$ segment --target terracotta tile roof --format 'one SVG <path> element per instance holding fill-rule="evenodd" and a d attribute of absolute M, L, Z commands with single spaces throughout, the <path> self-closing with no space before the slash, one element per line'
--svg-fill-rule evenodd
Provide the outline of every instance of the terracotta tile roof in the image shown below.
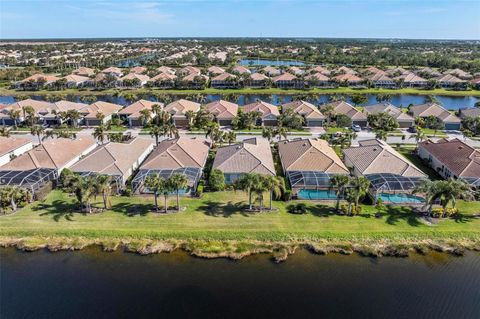
<path fill-rule="evenodd" d="M 268 79 L 270 78 L 265 75 L 261 73 L 254 73 L 250 75 L 250 79 L 254 81 L 263 81 Z"/>
<path fill-rule="evenodd" d="M 297 100 L 299 101 L 295 101 L 287 103 L 282 105 L 282 110 L 288 109 L 292 109 L 297 113 L 303 116 L 307 119 L 325 119 L 326 117 L 321 113 L 317 107 L 312 104 L 305 101 Z"/>
<path fill-rule="evenodd" d="M 132 68 L 131 67 L 130 72 L 140 74 L 145 73 L 143 72 L 147 71 L 147 68 L 142 66 L 137 66 Z"/>
<path fill-rule="evenodd" d="M 372 140 L 360 141 L 358 147 L 353 147 L 342 150 L 345 156 L 345 161 L 350 161 L 356 169 L 363 175 L 381 173 L 390 173 L 402 176 L 415 177 L 426 177 L 426 175 L 409 161 L 401 155 L 385 142 L 374 139 Z"/>
<path fill-rule="evenodd" d="M 141 166 L 140 169 L 174 169 L 190 167 L 199 168 L 203 168 L 207 159 L 209 148 L 208 144 L 204 140 L 196 139 L 192 139 L 184 137 L 179 137 L 181 138 L 161 141 Z"/>
<path fill-rule="evenodd" d="M 369 105 L 364 108 L 364 111 L 368 114 L 373 114 L 386 113 L 388 114 L 399 121 L 399 120 L 414 121 L 413 117 L 403 112 L 402 111 L 401 109 L 396 107 L 390 103 L 386 102 L 385 103 L 381 103 L 372 105 Z"/>
<path fill-rule="evenodd" d="M 377 68 L 378 67 L 371 66 L 362 71 L 366 74 L 370 74 L 371 75 L 380 73 L 381 74 L 385 74 L 386 72 Z"/>
<path fill-rule="evenodd" d="M 458 78 L 452 74 L 445 74 L 437 79 L 439 83 L 447 82 L 450 83 L 465 83 L 466 81 Z"/>
<path fill-rule="evenodd" d="M 329 173 L 348 174 L 349 172 L 347 168 L 332 148 L 329 146 L 327 141 L 319 139 L 299 139 L 289 141 L 287 140 L 278 142 L 278 150 L 282 165 L 285 171 L 317 171 Z"/>
<path fill-rule="evenodd" d="M 190 111 L 197 112 L 200 108 L 200 104 L 195 102 L 183 99 L 182 99 L 175 101 L 165 106 L 164 110 L 169 113 L 171 114 L 178 115 L 184 115 L 187 111 L 192 110 Z"/>
<path fill-rule="evenodd" d="M 210 74 L 211 73 L 215 75 L 218 75 L 226 72 L 225 71 L 223 68 L 216 66 L 212 66 L 207 69 L 207 70 Z"/>
<path fill-rule="evenodd" d="M 110 73 L 121 74 L 123 73 L 121 69 L 116 67 L 110 67 L 108 68 L 107 68 L 101 71 L 103 73 Z"/>
<path fill-rule="evenodd" d="M 144 99 L 137 101 L 129 105 L 117 113 L 124 115 L 128 115 L 131 117 L 137 117 L 141 114 L 139 112 L 143 109 L 147 109 L 152 110 L 152 106 L 154 105 L 158 105 L 162 108 L 164 107 L 163 103 L 159 102 L 154 102 L 147 100 L 142 100 Z"/>
<path fill-rule="evenodd" d="M 41 116 L 52 113 L 55 110 L 57 110 L 57 107 L 52 103 L 44 101 L 41 101 L 30 99 L 20 101 L 16 102 L 9 105 L 4 109 L 8 111 L 12 109 L 21 110 L 26 106 L 30 106 L 34 109 L 36 114 L 40 116 Z"/>
<path fill-rule="evenodd" d="M 361 112 L 354 107 L 350 104 L 344 101 L 338 101 L 330 103 L 321 105 L 320 104 L 320 109 L 321 111 L 327 107 L 329 106 L 333 106 L 333 107 L 335 114 L 343 114 L 354 120 L 367 120 L 367 116 L 365 113 Z"/>
<path fill-rule="evenodd" d="M 374 82 L 393 82 L 393 79 L 388 76 L 387 74 L 382 71 L 383 72 L 376 73 L 371 75 L 367 77 L 368 79 Z"/>
<path fill-rule="evenodd" d="M 45 141 L 40 145 L 16 158 L 2 167 L 1 170 L 29 170 L 39 168 L 43 168 L 60 169 L 68 165 L 77 158 L 85 154 L 95 148 L 96 144 L 95 140 L 91 137 L 82 137 L 74 140 L 61 138 Z"/>
<path fill-rule="evenodd" d="M 245 73 L 249 74 L 252 72 L 249 69 L 243 66 L 235 66 L 232 71 L 240 74 L 244 74 Z"/>
<path fill-rule="evenodd" d="M 2 156 L 11 152 L 25 145 L 30 144 L 32 143 L 30 139 L 26 138 L 8 137 L 9 138 L 0 136 L 0 156 Z"/>
<path fill-rule="evenodd" d="M 313 68 L 309 71 L 323 74 L 327 76 L 329 76 L 331 74 L 331 70 L 330 72 L 327 68 L 321 66 L 317 66 Z"/>
<path fill-rule="evenodd" d="M 262 119 L 269 117 L 272 115 L 276 118 L 280 115 L 279 111 L 277 106 L 267 103 L 263 101 L 256 101 L 258 102 L 251 103 L 243 106 L 243 111 L 246 112 L 252 112 L 257 111 L 261 113 L 262 113 Z"/>
<path fill-rule="evenodd" d="M 171 74 L 175 74 L 175 69 L 165 66 L 161 66 L 156 69 L 156 71 L 163 73 Z"/>
<path fill-rule="evenodd" d="M 205 105 L 206 110 L 215 115 L 217 119 L 232 119 L 237 115 L 238 109 L 238 104 L 237 104 L 223 100 L 217 100 L 219 101 L 214 101 L 209 103 Z"/>
<path fill-rule="evenodd" d="M 332 80 L 339 82 L 343 82 L 354 83 L 363 81 L 363 79 L 359 77 L 352 73 L 344 73 L 346 74 L 341 74 L 333 77 Z"/>
<path fill-rule="evenodd" d="M 187 66 L 179 70 L 182 73 L 191 74 L 200 75 L 201 73 L 200 69 L 197 68 L 192 66 Z"/>
<path fill-rule="evenodd" d="M 342 66 L 337 69 L 337 72 L 347 74 L 357 74 L 357 72 L 350 68 L 345 66 Z"/>
<path fill-rule="evenodd" d="M 68 81 L 66 82 L 82 83 L 92 80 L 88 77 L 72 74 L 71 74 L 64 77 L 62 77 Z"/>
<path fill-rule="evenodd" d="M 436 143 L 430 140 L 422 142 L 418 144 L 419 149 L 423 149 L 432 155 L 451 171 L 456 177 L 475 177 L 480 178 L 480 152 L 458 139 L 447 140 L 443 139 Z"/>
<path fill-rule="evenodd" d="M 468 79 L 472 77 L 469 73 L 462 70 L 458 68 L 454 69 L 447 71 L 447 73 L 456 76 L 460 78 L 467 79 Z"/>
<path fill-rule="evenodd" d="M 330 80 L 328 77 L 323 74 L 319 72 L 315 73 L 314 73 L 307 76 L 306 77 L 307 80 L 315 80 L 323 82 L 326 82 Z"/>
<path fill-rule="evenodd" d="M 223 72 L 225 73 L 220 74 L 215 77 L 210 80 L 212 81 L 224 81 L 237 78 L 236 76 L 231 74 L 227 72 Z"/>
<path fill-rule="evenodd" d="M 395 79 L 400 80 L 401 78 L 404 82 L 405 83 L 418 83 L 418 82 L 426 84 L 428 81 L 425 79 L 413 73 L 406 73 L 408 74 L 401 75 L 395 78 Z"/>
<path fill-rule="evenodd" d="M 145 82 L 150 80 L 150 78 L 146 75 L 134 73 L 130 73 L 120 78 L 121 81 L 129 79 L 130 80 L 137 79 L 141 81 L 139 82 Z"/>
<path fill-rule="evenodd" d="M 118 143 L 112 142 L 99 146 L 94 150 L 88 154 L 70 168 L 74 172 L 92 172 L 100 174 L 125 176 L 126 175 L 130 175 L 141 157 L 146 155 L 149 150 L 153 149 L 153 141 L 148 139 L 136 138 L 126 143 Z"/>
<path fill-rule="evenodd" d="M 82 76 L 87 76 L 87 77 L 95 75 L 95 70 L 91 68 L 85 67 L 81 67 L 77 69 L 73 71 L 72 70 L 72 74 L 76 74 Z"/>
<path fill-rule="evenodd" d="M 168 73 L 159 73 L 159 74 L 149 79 L 151 80 L 148 80 L 153 82 L 157 81 L 171 81 L 176 79 L 178 77 L 174 74 Z"/>
<path fill-rule="evenodd" d="M 284 81 L 292 81 L 297 80 L 297 77 L 295 75 L 288 73 L 283 73 L 283 74 L 273 77 L 272 80 L 273 82 Z"/>
<path fill-rule="evenodd" d="M 83 109 L 81 111 L 85 118 L 96 118 L 96 116 L 100 111 L 103 115 L 107 116 L 110 116 L 111 114 L 116 113 L 122 109 L 122 106 L 120 105 L 115 104 L 101 101 L 98 101 L 94 103 L 89 105 Z"/>
<path fill-rule="evenodd" d="M 261 70 L 271 76 L 276 76 L 280 74 L 281 73 L 280 70 L 277 69 L 271 66 L 267 66 L 261 69 Z"/>
<path fill-rule="evenodd" d="M 33 80 L 33 81 L 37 81 L 38 79 L 43 78 L 45 79 L 47 84 L 55 82 L 61 78 L 52 75 L 48 75 L 39 73 L 28 77 L 21 81 L 19 82 L 24 83 Z"/>
<path fill-rule="evenodd" d="M 194 73 L 191 73 L 181 79 L 184 81 L 192 82 L 197 80 L 195 79 L 200 76 L 201 77 L 202 77 L 206 80 L 208 80 L 208 76 L 198 74 Z"/>
<path fill-rule="evenodd" d="M 258 173 L 262 174 L 275 175 L 275 169 L 269 141 L 263 138 L 254 137 L 256 138 L 245 139 L 242 143 L 222 147 L 218 149 L 214 160 L 213 167 L 220 170 L 225 173 Z"/>
<path fill-rule="evenodd" d="M 65 112 L 71 110 L 75 110 L 80 111 L 83 109 L 88 107 L 89 105 L 84 103 L 80 103 L 63 100 L 56 102 L 53 104 L 55 105 L 57 110 L 61 112 Z"/>

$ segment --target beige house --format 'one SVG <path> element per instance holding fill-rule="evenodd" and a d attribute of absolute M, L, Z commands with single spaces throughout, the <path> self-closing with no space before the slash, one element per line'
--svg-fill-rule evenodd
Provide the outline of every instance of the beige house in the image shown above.
<path fill-rule="evenodd" d="M 224 173 L 226 183 L 231 184 L 243 174 L 248 173 L 255 173 L 274 176 L 276 174 L 269 141 L 263 138 L 254 137 L 254 138 L 247 139 L 238 144 L 230 145 L 219 148 L 217 151 L 213 165 L 213 169 L 218 169 Z"/>
<path fill-rule="evenodd" d="M 197 184 L 202 174 L 203 169 L 207 160 L 209 149 L 209 145 L 206 141 L 199 139 L 193 139 L 181 137 L 176 139 L 162 140 L 139 168 L 139 172 L 132 181 L 132 185 L 135 192 L 149 192 L 149 190 L 144 188 L 144 182 L 147 177 L 152 174 L 157 174 L 162 177 L 167 178 L 174 173 L 178 173 L 185 174 L 188 179 L 188 185 L 187 189 L 183 190 L 181 194 L 187 194 L 196 190 Z"/>
<path fill-rule="evenodd" d="M 231 125 L 232 121 L 236 116 L 238 111 L 238 104 L 230 102 L 223 100 L 214 101 L 209 103 L 205 105 L 205 109 L 214 116 L 216 121 L 222 126 L 226 126 Z"/>
<path fill-rule="evenodd" d="M 304 118 L 304 125 L 308 127 L 312 127 L 323 126 L 323 123 L 326 118 L 320 111 L 317 107 L 310 103 L 302 100 L 299 100 L 291 102 L 282 105 L 282 111 L 284 112 L 288 109 L 292 109 L 296 113 L 300 115 Z"/>
<path fill-rule="evenodd" d="M 444 126 L 446 130 L 461 130 L 461 120 L 456 116 L 445 109 L 437 103 L 427 103 L 425 104 L 411 106 L 409 110 L 409 114 L 415 118 L 419 117 L 423 119 L 426 119 L 432 116 L 438 119 Z"/>
<path fill-rule="evenodd" d="M 72 75 L 73 74 L 86 77 L 91 77 L 95 75 L 95 70 L 91 68 L 85 67 L 79 67 L 79 68 L 73 71 L 72 70 Z"/>
<path fill-rule="evenodd" d="M 165 106 L 164 110 L 170 114 L 171 114 L 174 124 L 178 127 L 184 127 L 188 126 L 188 120 L 185 115 L 187 111 L 192 111 L 196 113 L 200 108 L 201 104 L 191 101 L 183 99 L 180 99 L 169 104 Z"/>
<path fill-rule="evenodd" d="M 329 107 L 333 107 L 334 112 L 336 116 L 341 114 L 349 117 L 352 121 L 352 125 L 358 125 L 362 127 L 366 127 L 368 123 L 367 122 L 367 116 L 365 113 L 361 112 L 354 107 L 350 104 L 344 101 L 337 101 L 331 103 L 320 105 L 320 109 L 321 111 Z"/>
<path fill-rule="evenodd" d="M 144 124 L 140 119 L 141 115 L 140 111 L 146 109 L 151 110 L 149 119 L 153 119 L 154 115 L 151 108 L 155 105 L 159 105 L 162 109 L 164 106 L 164 104 L 160 102 L 154 102 L 147 100 L 142 99 L 135 102 L 129 105 L 120 111 L 118 113 L 121 119 L 128 120 L 129 127 L 136 126 L 143 126 Z"/>
<path fill-rule="evenodd" d="M 367 115 L 370 114 L 377 114 L 384 113 L 388 114 L 394 118 L 398 123 L 400 128 L 407 128 L 415 125 L 415 120 L 410 114 L 404 113 L 401 109 L 396 107 L 390 103 L 387 102 L 371 105 L 364 107 L 364 111 Z"/>
<path fill-rule="evenodd" d="M 113 114 L 118 113 L 122 109 L 121 105 L 100 101 L 98 101 L 89 105 L 85 108 L 79 112 L 84 116 L 84 125 L 89 126 L 97 126 L 101 124 L 105 124 L 107 121 L 111 120 Z M 98 118 L 99 112 L 104 116 L 103 120 Z"/>
<path fill-rule="evenodd" d="M 9 138 L 0 136 L 0 166 L 7 164 L 10 160 L 15 158 L 32 149 L 33 145 L 30 139 L 25 138 L 7 137 Z"/>
<path fill-rule="evenodd" d="M 251 103 L 243 106 L 243 112 L 247 113 L 250 112 L 259 112 L 261 115 L 261 119 L 255 125 L 262 126 L 278 126 L 278 118 L 280 115 L 278 107 L 272 104 L 261 101 L 256 101 L 258 102 Z"/>
<path fill-rule="evenodd" d="M 343 175 L 348 175 L 349 171 L 335 152 L 329 145 L 327 141 L 319 139 L 296 139 L 292 140 L 286 140 L 278 142 L 278 151 L 282 167 L 295 195 L 299 198 L 308 199 L 335 199 L 336 195 L 331 189 L 331 185 L 330 180 L 332 176 L 340 174 Z"/>

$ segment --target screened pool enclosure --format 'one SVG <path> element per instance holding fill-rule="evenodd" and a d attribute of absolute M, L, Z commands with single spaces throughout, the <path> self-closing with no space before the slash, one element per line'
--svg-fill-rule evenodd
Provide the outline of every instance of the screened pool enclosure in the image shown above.
<path fill-rule="evenodd" d="M 286 173 L 289 183 L 299 199 L 322 200 L 329 200 L 336 199 L 335 191 L 331 189 L 331 178 L 338 174 L 332 174 L 319 171 L 287 171 Z"/>
<path fill-rule="evenodd" d="M 388 173 L 380 173 L 378 174 L 368 174 L 364 176 L 370 181 L 370 193 L 374 199 L 381 199 L 385 202 L 403 204 L 419 204 L 424 202 L 424 199 L 420 196 L 413 195 L 412 193 L 416 186 L 423 182 L 427 178 L 421 177 L 411 177 Z"/>
<path fill-rule="evenodd" d="M 143 169 L 139 171 L 132 181 L 132 188 L 135 193 L 152 193 L 148 189 L 144 187 L 144 183 L 146 178 L 150 175 L 157 174 L 161 177 L 167 179 L 174 173 L 184 174 L 188 180 L 188 187 L 180 192 L 182 194 L 187 194 L 196 189 L 197 184 L 201 176 L 202 172 L 202 168 L 197 168 L 189 167 L 191 168 L 167 169 Z"/>
<path fill-rule="evenodd" d="M 41 168 L 32 170 L 20 171 L 8 170 L 0 171 L 0 187 L 5 186 L 14 186 L 23 188 L 27 190 L 33 194 L 37 191 L 44 185 L 48 182 L 57 179 L 57 170 L 53 169 Z"/>

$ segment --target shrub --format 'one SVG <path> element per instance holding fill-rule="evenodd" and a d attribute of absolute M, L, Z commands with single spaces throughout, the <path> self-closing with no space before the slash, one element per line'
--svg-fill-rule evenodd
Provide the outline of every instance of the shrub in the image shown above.
<path fill-rule="evenodd" d="M 287 208 L 288 212 L 292 214 L 306 214 L 307 212 L 307 207 L 305 203 L 296 203 L 298 204 L 289 205 Z"/>
<path fill-rule="evenodd" d="M 287 188 L 283 194 L 283 200 L 286 201 L 290 201 L 292 197 L 292 193 L 290 189 L 289 191 Z"/>
<path fill-rule="evenodd" d="M 210 174 L 208 182 L 209 182 L 209 186 L 212 191 L 220 191 L 225 189 L 225 178 L 223 172 L 217 169 L 213 169 Z"/>

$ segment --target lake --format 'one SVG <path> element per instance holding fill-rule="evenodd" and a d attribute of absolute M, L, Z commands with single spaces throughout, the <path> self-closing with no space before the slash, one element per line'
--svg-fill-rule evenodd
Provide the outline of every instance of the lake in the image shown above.
<path fill-rule="evenodd" d="M 0 250 L 1 286 L 0 317 L 5 319 L 28 318 L 292 318 L 480 318 L 480 253 L 469 253 L 463 257 L 454 257 L 446 254 L 434 253 L 425 256 L 415 255 L 409 258 L 385 258 L 374 259 L 356 256 L 330 255 L 321 257 L 301 250 L 281 264 L 273 264 L 266 255 L 253 256 L 236 262 L 224 259 L 207 260 L 191 257 L 182 252 L 145 256 L 119 252 L 105 253 L 94 247 L 80 252 L 66 252 L 50 253 L 44 250 L 26 254 L 9 248 Z"/>
<path fill-rule="evenodd" d="M 304 66 L 305 64 L 306 63 L 300 61 L 280 60 L 276 60 L 256 59 L 241 59 L 239 62 L 240 65 L 245 66 Z"/>
<path fill-rule="evenodd" d="M 239 94 L 235 96 L 235 102 L 241 106 L 250 103 L 254 102 L 258 99 L 277 105 L 292 101 L 293 95 L 282 95 L 274 94 L 270 95 L 264 94 Z M 434 97 L 448 110 L 457 110 L 463 108 L 467 108 L 474 107 L 475 103 L 480 101 L 480 97 L 468 96 L 446 96 L 438 95 Z M 403 94 L 401 95 L 392 95 L 390 103 L 398 107 L 406 107 L 410 104 L 420 104 L 425 103 L 426 96 L 420 95 Z M 131 103 L 121 96 L 105 95 L 99 95 L 97 100 L 105 101 L 122 105 L 127 105 Z M 330 95 L 322 94 L 311 97 L 305 96 L 308 102 L 314 103 L 316 105 L 327 103 Z M 224 98 L 221 94 L 206 94 L 204 103 L 206 103 Z M 15 97 L 11 96 L 0 96 L 0 103 L 6 104 L 15 102 Z M 376 99 L 377 95 L 367 95 L 368 102 L 362 105 L 369 105 L 378 103 Z M 32 93 L 31 98 L 42 100 L 44 96 L 36 96 Z M 73 96 L 69 99 L 80 102 L 80 96 Z M 140 97 L 141 98 L 149 99 L 155 102 L 156 98 L 152 96 Z M 174 100 L 182 98 L 182 96 L 170 95 Z M 350 96 L 346 96 L 346 101 L 351 102 Z"/>

